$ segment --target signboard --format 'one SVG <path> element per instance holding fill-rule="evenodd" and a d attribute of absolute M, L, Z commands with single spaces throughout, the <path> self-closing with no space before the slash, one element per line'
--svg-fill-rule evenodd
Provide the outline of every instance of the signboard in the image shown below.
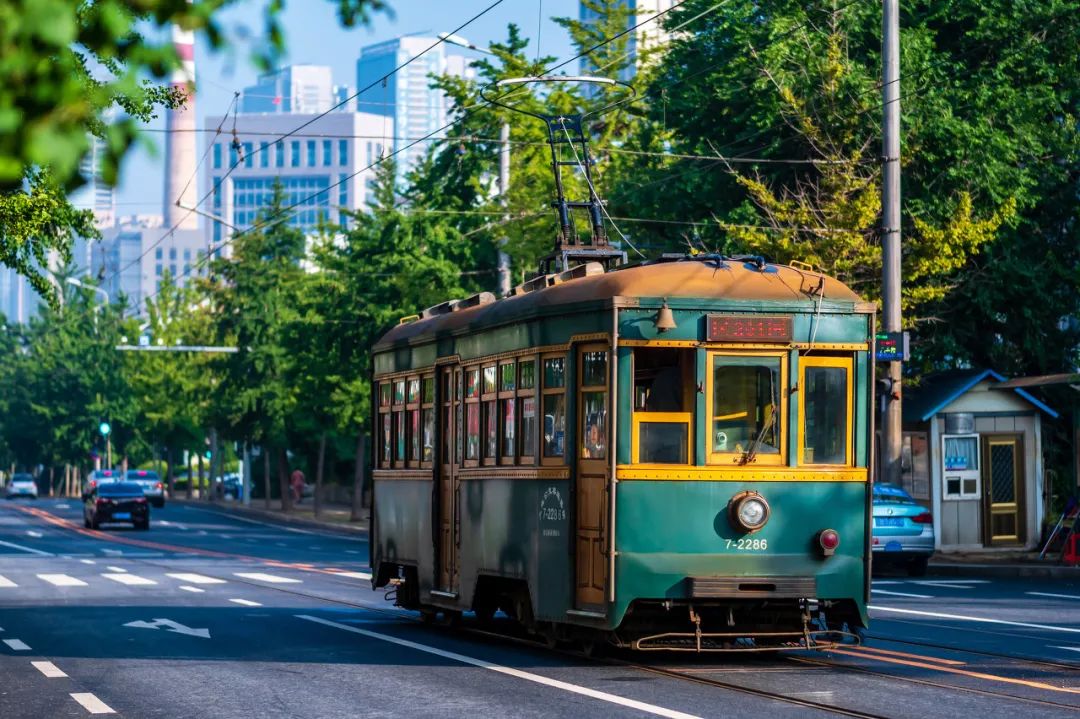
<path fill-rule="evenodd" d="M 907 332 L 889 332 L 876 334 L 875 357 L 878 362 L 901 362 L 909 360 L 909 336 Z"/>
<path fill-rule="evenodd" d="M 729 315 L 708 315 L 706 339 L 711 342 L 766 342 L 787 343 L 791 341 L 793 336 L 793 324 L 791 316 Z"/>

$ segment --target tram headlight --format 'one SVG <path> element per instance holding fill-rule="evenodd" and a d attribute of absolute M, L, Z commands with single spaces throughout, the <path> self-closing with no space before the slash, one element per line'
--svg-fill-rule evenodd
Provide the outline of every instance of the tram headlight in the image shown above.
<path fill-rule="evenodd" d="M 764 527 L 770 516 L 770 506 L 763 496 L 756 492 L 747 491 L 734 495 L 729 504 L 729 515 L 734 526 L 748 533 L 753 533 Z"/>

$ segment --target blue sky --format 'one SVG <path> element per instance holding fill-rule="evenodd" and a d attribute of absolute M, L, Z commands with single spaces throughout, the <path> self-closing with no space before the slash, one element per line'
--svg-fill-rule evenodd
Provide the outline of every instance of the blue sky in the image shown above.
<path fill-rule="evenodd" d="M 371 26 L 344 30 L 335 17 L 336 2 L 325 0 L 291 0 L 283 16 L 288 52 L 287 63 L 307 63 L 329 65 L 333 70 L 335 82 L 355 86 L 355 63 L 361 47 L 405 34 L 449 32 L 491 4 L 494 0 L 390 0 L 395 17 L 377 16 Z M 459 33 L 478 47 L 505 38 L 508 23 L 518 23 L 524 35 L 534 42 L 538 32 L 538 17 L 544 17 L 540 29 L 540 52 L 564 59 L 574 54 L 564 31 L 549 19 L 555 16 L 577 16 L 577 0 L 507 0 Z M 234 93 L 253 83 L 258 73 L 248 60 L 250 45 L 238 39 L 228 51 L 213 53 L 202 37 L 197 42 L 197 114 L 200 129 L 206 116 L 223 114 Z M 117 197 L 119 215 L 162 212 L 164 134 L 152 132 L 145 134 L 157 151 L 136 150 L 124 165 Z M 234 36 L 241 37 L 260 31 L 265 0 L 249 0 L 221 15 L 224 25 Z M 159 118 L 147 127 L 163 130 L 164 118 Z"/>

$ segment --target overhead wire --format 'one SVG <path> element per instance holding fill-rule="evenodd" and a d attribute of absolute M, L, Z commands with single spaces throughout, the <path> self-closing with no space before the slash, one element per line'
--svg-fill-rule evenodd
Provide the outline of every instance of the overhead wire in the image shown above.
<path fill-rule="evenodd" d="M 311 200 L 329 192 L 349 180 L 402 153 L 420 142 L 425 141 L 454 125 L 460 118 L 456 118 L 419 139 L 383 157 L 353 173 L 343 176 L 339 181 L 282 208 L 276 214 L 287 213 Z M 593 52 L 606 44 L 614 41 L 630 32 L 669 13 L 689 0 L 680 0 L 666 9 L 661 11 L 617 34 L 544 71 L 541 75 L 546 76 Z M 256 231 L 278 220 L 272 217 L 264 217 L 243 230 L 227 238 L 211 249 L 193 268 L 197 270 L 240 235 Z M 492 105 L 491 101 L 484 100 L 462 109 L 462 116 L 482 107 L 488 107 Z M 148 295 L 145 299 L 149 300 L 158 294 L 159 290 Z M 502 99 L 516 91 L 512 90 L 499 97 Z M 450 34 L 455 34 L 467 24 L 466 23 Z M 190 276 L 190 272 L 185 272 L 184 277 Z"/>

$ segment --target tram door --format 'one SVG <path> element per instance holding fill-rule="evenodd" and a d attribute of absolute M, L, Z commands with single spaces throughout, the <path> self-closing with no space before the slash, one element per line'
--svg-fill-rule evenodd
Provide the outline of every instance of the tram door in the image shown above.
<path fill-rule="evenodd" d="M 462 373 L 459 368 L 448 368 L 441 371 L 440 418 L 441 427 L 440 470 L 438 477 L 438 518 L 439 586 L 442 591 L 454 593 L 458 584 L 457 503 L 457 492 L 458 484 L 457 469 L 461 455 L 459 444 L 461 440 L 460 418 L 462 393 L 461 388 Z"/>
<path fill-rule="evenodd" d="M 610 464 L 608 363 L 611 356 L 606 345 L 586 345 L 579 348 L 577 356 L 576 469 L 576 604 L 579 609 L 595 608 L 604 604 L 607 575 L 606 551 L 608 523 L 607 489 Z"/>

